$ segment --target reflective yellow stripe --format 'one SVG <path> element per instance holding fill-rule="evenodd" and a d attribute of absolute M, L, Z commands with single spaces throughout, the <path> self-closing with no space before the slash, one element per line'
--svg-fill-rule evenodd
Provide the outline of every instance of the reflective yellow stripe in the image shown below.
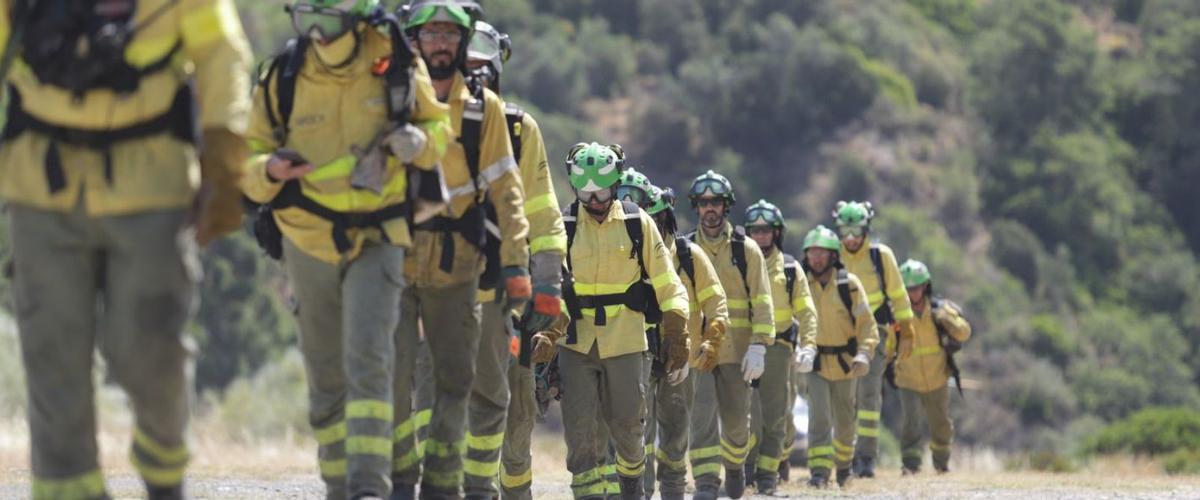
<path fill-rule="evenodd" d="M 222 38 L 233 38 L 235 34 L 242 32 L 240 21 L 232 0 L 218 0 L 203 5 L 203 6 L 184 13 L 180 21 L 184 38 L 190 49 L 204 47 Z"/>
<path fill-rule="evenodd" d="M 553 208 L 558 204 L 555 198 L 551 193 L 547 193 L 530 198 L 525 198 L 524 210 L 527 217 L 539 211 Z"/>
<path fill-rule="evenodd" d="M 755 436 L 752 433 L 746 445 L 739 448 L 734 446 L 722 438 L 720 443 L 722 449 L 722 456 L 733 455 L 741 456 L 744 461 L 745 456 L 754 445 L 756 440 Z M 729 453 L 723 453 L 727 451 Z"/>
<path fill-rule="evenodd" d="M 820 468 L 827 469 L 833 469 L 834 464 L 832 460 L 824 458 L 818 459 L 809 459 L 808 464 L 809 469 L 816 469 Z"/>
<path fill-rule="evenodd" d="M 617 463 L 615 469 L 619 475 L 628 477 L 639 476 L 643 474 L 645 466 L 644 461 L 640 461 L 634 464 L 626 463 L 618 454 L 617 459 Z"/>
<path fill-rule="evenodd" d="M 722 463 L 707 463 L 709 464 L 695 465 L 692 468 L 693 476 L 697 477 L 705 475 L 716 475 L 720 473 L 722 467 Z"/>
<path fill-rule="evenodd" d="M 402 456 L 394 458 L 393 463 L 393 471 L 398 472 L 404 472 L 416 466 L 420 461 L 423 456 L 424 443 L 417 444 L 419 445 Z"/>
<path fill-rule="evenodd" d="M 142 478 L 148 483 L 155 486 L 169 487 L 179 485 L 182 481 L 185 473 L 186 465 L 182 464 L 171 466 L 160 467 L 144 463 L 136 453 L 131 453 L 130 459 L 132 464 Z"/>
<path fill-rule="evenodd" d="M 744 310 L 749 308 L 749 301 L 744 299 L 731 299 L 727 298 L 727 307 L 730 309 L 735 309 Z"/>
<path fill-rule="evenodd" d="M 913 458 L 911 457 L 921 458 L 922 454 L 922 450 L 915 448 L 911 449 L 907 449 L 902 451 L 902 457 L 906 457 Z"/>
<path fill-rule="evenodd" d="M 584 486 L 577 486 L 573 484 L 571 487 L 573 495 L 578 498 L 583 497 L 601 495 L 605 494 L 607 485 L 605 481 L 601 480 L 598 482 Z"/>
<path fill-rule="evenodd" d="M 793 317 L 793 311 L 786 309 L 774 309 L 774 315 L 773 320 L 777 323 L 790 322 Z"/>
<path fill-rule="evenodd" d="M 685 460 L 687 459 L 673 460 L 661 449 L 657 449 L 654 455 L 659 463 L 664 467 L 675 470 L 685 470 L 687 461 Z"/>
<path fill-rule="evenodd" d="M 253 156 L 248 159 L 250 164 L 257 163 L 263 160 L 257 155 L 264 155 L 272 152 L 274 148 L 270 144 L 265 141 L 257 139 L 246 139 L 247 144 Z"/>
<path fill-rule="evenodd" d="M 469 458 L 463 458 L 463 469 L 465 473 L 473 476 L 485 478 L 494 478 L 499 472 L 499 457 L 494 461 L 487 462 L 474 460 Z"/>
<path fill-rule="evenodd" d="M 447 145 L 447 131 L 452 128 L 449 116 L 449 114 L 445 114 L 436 119 L 422 121 L 417 124 L 427 134 L 427 144 L 432 145 L 437 157 L 443 156 Z"/>
<path fill-rule="evenodd" d="M 646 457 L 649 457 L 654 456 L 655 450 L 655 445 L 653 444 L 646 444 L 644 448 L 644 452 Z"/>
<path fill-rule="evenodd" d="M 347 430 L 345 422 L 343 421 L 324 428 L 314 430 L 314 436 L 319 445 L 326 446 L 342 440 L 346 437 Z"/>
<path fill-rule="evenodd" d="M 358 159 L 351 155 L 347 155 L 335 159 L 330 162 L 320 166 L 303 178 L 310 182 L 318 182 L 349 177 L 352 173 Z"/>
<path fill-rule="evenodd" d="M 913 311 L 909 308 L 905 308 L 894 312 L 894 318 L 898 321 L 908 320 L 914 317 Z"/>
<path fill-rule="evenodd" d="M 145 67 L 160 60 L 168 54 L 179 41 L 178 37 L 174 33 L 170 36 L 148 37 L 137 37 L 126 47 L 125 58 L 133 67 Z"/>
<path fill-rule="evenodd" d="M 720 290 L 723 291 L 719 284 L 714 284 L 697 293 L 697 299 L 699 302 L 703 302 L 714 295 Z"/>
<path fill-rule="evenodd" d="M 880 418 L 880 411 L 858 410 L 857 413 L 857 417 L 859 420 L 874 421 L 878 421 Z"/>
<path fill-rule="evenodd" d="M 95 498 L 105 495 L 105 482 L 102 474 L 98 469 L 74 477 L 62 479 L 47 479 L 34 477 L 32 481 L 32 492 L 34 500 L 49 500 Z"/>
<path fill-rule="evenodd" d="M 624 284 L 602 283 L 589 283 L 577 281 L 573 284 L 577 295 L 602 295 L 623 293 L 626 290 L 633 284 L 633 282 Z"/>
<path fill-rule="evenodd" d="M 546 251 L 557 251 L 561 253 L 566 253 L 567 239 L 564 233 L 559 235 L 549 235 L 533 238 L 530 242 L 530 253 L 534 254 Z"/>
<path fill-rule="evenodd" d="M 468 449 L 486 451 L 497 450 L 503 445 L 504 433 L 502 432 L 497 434 L 486 436 L 478 436 L 468 433 L 466 440 Z"/>
<path fill-rule="evenodd" d="M 773 301 L 771 295 L 767 294 L 762 294 L 755 297 L 753 302 L 756 304 L 765 305 L 771 305 Z"/>
<path fill-rule="evenodd" d="M 944 350 L 939 346 L 923 346 L 915 348 L 912 352 L 912 355 L 919 356 L 941 354 Z"/>
<path fill-rule="evenodd" d="M 347 467 L 347 462 L 344 458 L 339 460 L 319 460 L 319 469 L 321 477 L 343 477 L 346 475 Z"/>
<path fill-rule="evenodd" d="M 387 438 L 367 436 L 349 436 L 346 440 L 345 448 L 347 455 L 373 455 L 387 457 L 392 457 L 392 452 L 393 442 Z"/>
<path fill-rule="evenodd" d="M 858 434 L 863 437 L 877 437 L 880 435 L 880 431 L 878 428 L 862 427 L 860 426 L 858 430 Z"/>
<path fill-rule="evenodd" d="M 835 452 L 832 446 L 820 446 L 818 447 L 813 447 L 808 450 L 808 455 L 810 459 L 814 458 L 818 458 L 822 456 L 826 456 L 831 455 Z"/>
<path fill-rule="evenodd" d="M 678 297 L 672 297 L 660 302 L 660 310 L 665 311 L 687 311 L 687 301 Z"/>
<path fill-rule="evenodd" d="M 425 450 L 427 455 L 439 457 L 449 457 L 456 454 L 460 455 L 465 453 L 466 447 L 465 440 L 454 443 L 445 443 L 431 438 L 427 443 Z"/>
<path fill-rule="evenodd" d="M 804 297 L 802 298 L 798 298 L 793 301 L 793 309 L 797 314 L 805 310 L 816 308 L 813 303 L 811 297 Z"/>
<path fill-rule="evenodd" d="M 758 470 L 771 471 L 777 471 L 781 460 L 779 459 L 760 454 L 756 462 L 756 466 Z"/>
<path fill-rule="evenodd" d="M 189 458 L 189 452 L 185 445 L 170 447 L 159 444 L 139 429 L 136 429 L 134 433 L 134 441 L 137 447 L 144 451 L 158 462 L 167 464 L 186 463 Z"/>
<path fill-rule="evenodd" d="M 759 334 L 763 335 L 774 336 L 775 330 L 773 324 L 764 324 L 756 323 L 753 325 L 752 332 L 754 334 Z"/>
<path fill-rule="evenodd" d="M 658 289 L 671 284 L 672 280 L 673 274 L 669 272 L 665 272 L 657 275 L 652 278 L 651 281 L 652 286 L 656 289 Z"/>
<path fill-rule="evenodd" d="M 879 291 L 872 293 L 868 293 L 867 298 L 872 310 L 876 309 L 883 301 L 883 293 Z"/>
<path fill-rule="evenodd" d="M 935 442 L 930 441 L 929 448 L 934 451 L 942 451 L 950 449 L 950 445 L 949 444 L 942 446 Z"/>
<path fill-rule="evenodd" d="M 410 435 L 416 430 L 427 426 L 431 417 L 431 409 L 426 409 L 418 412 L 397 426 L 394 433 L 394 440 L 398 441 L 402 440 Z"/>
<path fill-rule="evenodd" d="M 903 287 L 896 287 L 886 293 L 891 299 L 895 300 L 899 300 L 907 295 L 907 290 Z"/>
<path fill-rule="evenodd" d="M 304 194 L 318 203 L 332 210 L 342 212 L 368 211 L 384 207 L 384 200 L 405 193 L 407 185 L 407 177 L 401 168 L 390 169 L 391 177 L 382 187 L 379 194 L 369 190 L 354 189 L 348 190 L 336 190 L 332 192 L 320 192 L 315 189 L 304 189 Z M 353 156 L 344 156 L 318 168 L 304 177 L 305 182 L 314 183 L 335 181 L 340 183 L 342 178 L 350 176 L 356 160 Z M 389 167 L 391 167 L 394 158 L 389 158 Z"/>
<path fill-rule="evenodd" d="M 730 318 L 729 325 L 734 328 L 750 328 L 751 324 L 749 319 L 741 318 Z"/>
<path fill-rule="evenodd" d="M 506 469 L 502 469 L 500 476 L 500 482 L 503 487 L 509 489 L 515 489 L 526 485 L 532 482 L 532 469 L 530 468 L 520 474 L 512 475 Z"/>
<path fill-rule="evenodd" d="M 576 485 L 585 484 L 601 479 L 603 474 L 601 468 L 597 467 L 578 474 L 574 474 L 572 478 L 572 488 Z"/>
<path fill-rule="evenodd" d="M 440 488 L 456 488 L 460 486 L 463 479 L 461 470 L 448 472 L 436 471 L 426 469 L 422 471 L 422 481 Z"/>
<path fill-rule="evenodd" d="M 719 455 L 720 451 L 720 447 L 716 446 L 704 448 L 690 450 L 688 453 L 689 459 L 694 462 Z"/>
<path fill-rule="evenodd" d="M 394 408 L 392 404 L 388 402 L 376 400 L 355 400 L 348 403 L 346 407 L 346 415 L 347 419 L 356 418 L 382 420 L 390 422 L 393 420 L 393 414 Z"/>
<path fill-rule="evenodd" d="M 853 444 L 844 444 L 835 439 L 833 441 L 833 445 L 837 452 L 853 452 L 854 448 Z"/>

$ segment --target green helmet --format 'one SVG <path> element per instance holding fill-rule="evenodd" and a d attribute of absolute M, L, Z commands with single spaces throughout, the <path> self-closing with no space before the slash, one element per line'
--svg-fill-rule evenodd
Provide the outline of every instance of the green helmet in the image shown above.
<path fill-rule="evenodd" d="M 845 201 L 839 201 L 832 213 L 838 227 L 858 227 L 865 228 L 869 227 L 870 221 L 875 215 L 871 202 Z"/>
<path fill-rule="evenodd" d="M 777 206 L 762 199 L 748 207 L 745 212 L 745 217 L 743 225 L 747 227 L 755 225 L 767 225 L 775 228 L 784 229 L 784 222 L 782 212 Z"/>
<path fill-rule="evenodd" d="M 695 206 L 695 199 L 706 193 L 711 193 L 726 200 L 730 206 L 735 204 L 736 200 L 732 186 L 729 180 L 722 175 L 718 174 L 709 169 L 707 172 L 695 178 L 689 191 L 689 197 Z"/>
<path fill-rule="evenodd" d="M 827 249 L 835 251 L 840 251 L 840 241 L 836 233 L 832 230 L 822 225 L 818 225 L 817 227 L 809 231 L 804 239 L 803 246 L 804 250 L 814 247 Z"/>
<path fill-rule="evenodd" d="M 380 6 L 380 0 L 301 0 L 292 5 L 288 5 L 284 8 L 290 15 L 294 30 L 301 36 L 324 41 L 334 40 L 353 29 L 359 21 L 373 14 Z"/>
<path fill-rule="evenodd" d="M 610 188 L 618 184 L 621 180 L 623 156 L 618 147 L 613 147 L 593 142 L 589 144 L 581 143 L 572 148 L 567 162 L 569 178 L 569 182 L 576 191 L 598 191 Z"/>
<path fill-rule="evenodd" d="M 650 206 L 645 209 L 648 214 L 653 215 L 657 214 L 665 210 L 673 209 L 675 201 L 674 191 L 669 188 L 665 189 L 650 185 Z"/>
<path fill-rule="evenodd" d="M 414 0 L 403 8 L 404 26 L 406 30 L 418 27 L 427 23 L 443 21 L 452 23 L 468 30 L 474 29 L 473 15 L 479 12 L 480 8 L 477 2 L 464 0 Z"/>
<path fill-rule="evenodd" d="M 931 274 L 927 266 L 921 262 L 910 258 L 900 266 L 899 270 L 906 288 L 911 288 L 927 284 L 931 282 Z"/>
<path fill-rule="evenodd" d="M 648 178 L 643 174 L 632 167 L 625 169 L 621 175 L 621 179 L 617 194 L 618 199 L 630 201 L 644 208 L 648 206 L 651 202 L 651 193 L 649 188 L 652 186 Z"/>

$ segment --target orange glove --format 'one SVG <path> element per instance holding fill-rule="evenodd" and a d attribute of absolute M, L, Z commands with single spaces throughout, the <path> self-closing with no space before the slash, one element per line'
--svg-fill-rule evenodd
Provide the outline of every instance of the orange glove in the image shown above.
<path fill-rule="evenodd" d="M 532 298 L 532 285 L 529 273 L 526 269 L 518 266 L 508 266 L 502 269 L 502 276 L 504 279 L 506 295 L 509 310 L 514 309 L 527 302 Z"/>

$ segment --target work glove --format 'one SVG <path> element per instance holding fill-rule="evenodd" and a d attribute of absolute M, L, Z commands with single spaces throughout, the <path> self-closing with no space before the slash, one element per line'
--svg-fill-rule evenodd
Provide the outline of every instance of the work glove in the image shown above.
<path fill-rule="evenodd" d="M 759 378 L 765 370 L 765 360 L 766 346 L 761 344 L 751 344 L 748 348 L 741 365 L 744 381 L 749 382 Z"/>
<path fill-rule="evenodd" d="M 898 322 L 897 328 L 899 329 L 898 359 L 905 360 L 911 355 L 913 348 L 913 344 L 916 338 L 915 323 L 911 320 L 904 320 Z"/>
<path fill-rule="evenodd" d="M 406 123 L 386 135 L 382 141 L 385 146 L 401 163 L 410 164 L 423 150 L 428 138 L 422 129 L 410 123 Z"/>
<path fill-rule="evenodd" d="M 795 359 L 797 364 L 796 371 L 799 373 L 809 373 L 813 371 L 815 361 L 817 354 L 816 349 L 810 346 L 797 350 Z"/>
<path fill-rule="evenodd" d="M 223 128 L 203 129 L 202 147 L 200 151 L 201 187 L 195 198 L 192 216 L 196 230 L 195 239 L 200 246 L 205 246 L 217 238 L 240 228 L 243 214 L 242 195 L 238 182 L 244 165 L 249 155 L 249 149 L 243 137 Z"/>
<path fill-rule="evenodd" d="M 560 314 L 562 297 L 561 284 L 561 276 L 562 256 L 558 254 L 549 252 L 540 252 L 532 255 L 530 268 L 533 288 L 533 299 L 527 311 L 524 321 L 528 328 L 533 331 L 538 331 L 549 327 Z"/>
<path fill-rule="evenodd" d="M 851 376 L 856 378 L 864 376 L 869 372 L 869 367 L 870 359 L 868 354 L 864 352 L 859 352 L 853 359 L 850 374 Z"/>
<path fill-rule="evenodd" d="M 518 309 L 531 299 L 532 293 L 532 287 L 530 277 L 528 272 L 525 268 L 518 266 L 506 266 L 501 271 L 501 276 L 504 280 L 507 303 L 507 310 Z"/>
<path fill-rule="evenodd" d="M 673 372 L 681 369 L 688 363 L 690 352 L 688 334 L 686 328 L 686 318 L 677 311 L 664 311 L 660 330 L 666 355 L 665 366 L 667 372 Z"/>
<path fill-rule="evenodd" d="M 667 377 L 667 381 L 670 386 L 676 386 L 683 382 L 689 376 L 689 367 L 686 362 L 681 369 L 672 372 L 668 372 Z"/>
<path fill-rule="evenodd" d="M 716 367 L 719 361 L 719 342 L 704 340 L 701 344 L 696 355 L 692 361 L 692 365 L 698 370 L 705 373 L 709 372 Z"/>
<path fill-rule="evenodd" d="M 552 360 L 555 354 L 557 342 L 565 335 L 566 329 L 570 321 L 569 316 L 565 314 L 560 314 L 555 319 L 553 324 L 548 329 L 539 331 L 532 336 L 531 362 L 534 364 L 548 363 Z"/>

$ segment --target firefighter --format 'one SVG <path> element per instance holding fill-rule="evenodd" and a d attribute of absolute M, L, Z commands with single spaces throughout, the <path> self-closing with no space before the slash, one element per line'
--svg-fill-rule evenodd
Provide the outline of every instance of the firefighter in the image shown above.
<path fill-rule="evenodd" d="M 184 332 L 197 299 L 194 290 L 200 275 L 197 247 L 241 226 L 239 177 L 248 152 L 243 136 L 249 111 L 249 48 L 232 0 L 111 0 L 98 10 L 93 2 L 0 0 L 0 43 L 6 46 L 7 115 L 0 152 L 0 195 L 6 203 L 12 253 L 14 308 L 29 400 L 30 494 L 35 499 L 107 499 L 105 482 L 98 464 L 93 380 L 94 352 L 98 347 L 112 379 L 128 393 L 134 416 L 131 460 L 151 499 L 182 499 L 184 474 L 190 454 L 185 437 L 192 383 L 189 369 L 191 342 Z"/>
<path fill-rule="evenodd" d="M 696 499 L 716 499 L 721 484 L 720 471 L 724 468 L 726 493 L 732 498 L 740 498 L 745 488 L 744 466 L 750 446 L 749 420 L 751 383 L 764 373 L 767 347 L 773 343 L 775 334 L 771 290 L 761 250 L 726 220 L 736 200 L 732 186 L 727 178 L 710 170 L 694 180 L 689 191 L 689 198 L 699 217 L 699 229 L 688 238 L 698 244 L 713 263 L 726 294 L 730 320 L 729 329 L 719 349 L 720 355 L 718 366 L 710 373 L 696 373 L 695 401 L 693 406 L 691 445 L 689 455 L 696 484 Z"/>

